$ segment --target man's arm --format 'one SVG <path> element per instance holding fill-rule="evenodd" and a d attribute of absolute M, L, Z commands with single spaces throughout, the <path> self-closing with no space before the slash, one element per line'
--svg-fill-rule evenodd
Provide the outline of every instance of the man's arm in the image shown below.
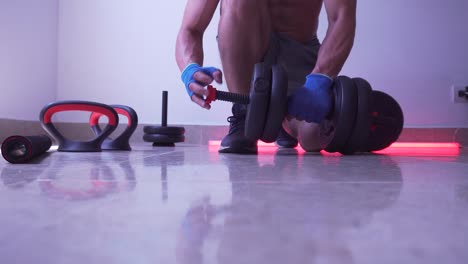
<path fill-rule="evenodd" d="M 178 66 L 181 71 L 190 63 L 196 63 L 203 66 L 203 35 L 211 20 L 219 2 L 219 0 L 188 0 L 187 2 L 181 27 L 177 37 L 176 46 L 176 59 Z"/>
<path fill-rule="evenodd" d="M 324 0 L 325 7 L 328 18 L 328 29 L 325 38 L 319 51 L 317 62 L 315 68 L 313 69 L 313 73 L 318 73 L 325 74 L 333 78 L 338 75 L 348 57 L 354 42 L 356 22 L 356 0 Z"/>

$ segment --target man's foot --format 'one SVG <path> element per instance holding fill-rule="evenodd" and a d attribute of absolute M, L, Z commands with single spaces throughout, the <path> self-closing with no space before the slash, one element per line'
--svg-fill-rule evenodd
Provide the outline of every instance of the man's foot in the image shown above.
<path fill-rule="evenodd" d="M 237 104 L 233 104 L 232 110 L 233 116 L 228 117 L 227 121 L 230 123 L 230 127 L 229 132 L 223 139 L 219 151 L 221 153 L 227 153 L 250 154 L 257 154 L 257 142 L 250 140 L 246 138 L 244 133 L 245 127 L 246 109 L 246 105 Z"/>
<path fill-rule="evenodd" d="M 298 144 L 298 140 L 291 136 L 282 128 L 281 129 L 276 140 L 276 144 L 278 147 L 287 148 L 295 148 Z"/>

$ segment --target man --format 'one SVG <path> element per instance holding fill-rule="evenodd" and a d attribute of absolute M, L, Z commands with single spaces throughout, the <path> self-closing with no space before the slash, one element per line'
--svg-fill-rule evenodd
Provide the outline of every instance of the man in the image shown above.
<path fill-rule="evenodd" d="M 276 144 L 293 148 L 297 143 L 296 138 L 306 151 L 320 151 L 318 139 L 318 125 L 329 112 L 332 106 L 330 91 L 333 78 L 337 76 L 344 64 L 353 46 L 356 22 L 356 0 L 221 0 L 221 13 L 218 30 L 218 45 L 225 77 L 230 92 L 245 94 L 249 93 L 254 64 L 263 61 L 270 64 L 277 63 L 284 67 L 288 75 L 288 114 L 283 123 L 284 130 L 280 134 Z M 192 101 L 204 108 L 211 109 L 204 99 L 207 94 L 206 86 L 214 81 L 222 83 L 222 71 L 213 67 L 203 67 L 203 34 L 210 22 L 220 0 L 188 0 L 176 45 L 176 61 L 182 73 L 182 79 Z M 220 152 L 245 153 L 257 153 L 256 143 L 245 138 L 244 133 L 246 106 L 234 104 L 232 110 L 233 116 L 229 117 L 230 131 L 221 143 Z M 317 39 L 318 20 L 323 3 L 328 19 L 328 29 L 322 44 Z"/>

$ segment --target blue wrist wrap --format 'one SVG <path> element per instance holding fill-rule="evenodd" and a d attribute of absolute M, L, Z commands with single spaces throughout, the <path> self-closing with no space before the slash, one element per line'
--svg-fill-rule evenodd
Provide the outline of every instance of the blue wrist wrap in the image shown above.
<path fill-rule="evenodd" d="M 206 74 L 213 78 L 213 73 L 219 70 L 218 68 L 214 67 L 202 67 L 196 63 L 192 63 L 187 66 L 182 73 L 181 76 L 182 81 L 185 85 L 186 90 L 190 98 L 192 97 L 194 93 L 189 89 L 189 85 L 194 82 L 198 82 L 194 79 L 194 74 L 199 71 L 201 71 Z M 199 83 L 202 85 L 206 85 L 207 84 L 203 84 Z"/>
<path fill-rule="evenodd" d="M 288 98 L 288 114 L 300 120 L 304 120 L 308 122 L 318 123 L 322 122 L 330 110 L 332 105 L 330 92 L 333 81 L 330 77 L 322 74 L 309 74 L 306 78 L 304 85 Z"/>

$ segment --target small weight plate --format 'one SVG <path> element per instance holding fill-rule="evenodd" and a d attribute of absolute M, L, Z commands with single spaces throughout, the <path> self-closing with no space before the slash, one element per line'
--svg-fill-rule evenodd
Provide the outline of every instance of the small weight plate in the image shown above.
<path fill-rule="evenodd" d="M 389 146 L 397 140 L 401 133 L 403 128 L 404 120 L 402 109 L 396 100 L 386 93 L 379 91 L 372 91 L 370 98 L 370 115 L 371 119 L 369 135 L 366 143 L 365 150 L 368 151 L 375 151 L 383 149 Z"/>
<path fill-rule="evenodd" d="M 178 135 L 182 135 L 185 133 L 185 129 L 184 127 L 162 126 L 144 126 L 143 130 L 145 134 L 159 134 L 175 136 Z"/>
<path fill-rule="evenodd" d="M 162 143 L 173 143 L 184 142 L 185 140 L 185 136 L 183 135 L 172 136 L 160 134 L 145 134 L 143 135 L 143 139 L 145 142 Z"/>
<path fill-rule="evenodd" d="M 371 85 L 364 79 L 360 78 L 352 78 L 353 81 L 356 87 L 357 91 L 357 111 L 356 120 L 351 134 L 346 145 L 339 152 L 345 155 L 349 155 L 354 153 L 359 150 L 364 146 L 369 134 L 370 118 L 369 114 L 370 94 L 372 91 Z"/>
<path fill-rule="evenodd" d="M 320 147 L 328 152 L 337 152 L 345 145 L 352 131 L 355 120 L 357 109 L 357 90 L 353 82 L 349 77 L 343 76 L 338 76 L 335 80 L 333 85 L 334 105 L 332 113 L 320 124 Z"/>
<path fill-rule="evenodd" d="M 267 117 L 267 111 L 269 106 L 271 89 L 271 68 L 266 66 L 264 63 L 257 63 L 254 67 L 254 72 L 253 79 L 251 84 L 250 93 L 250 102 L 248 106 L 247 111 L 245 127 L 245 136 L 249 139 L 254 140 L 258 140 L 262 136 L 264 129 L 265 125 L 265 121 Z"/>
<path fill-rule="evenodd" d="M 263 134 L 261 138 L 262 141 L 270 143 L 275 141 L 282 126 L 282 123 L 287 111 L 287 91 L 288 87 L 287 80 L 287 75 L 284 69 L 279 65 L 272 65 L 272 87 L 268 109 Z"/>

